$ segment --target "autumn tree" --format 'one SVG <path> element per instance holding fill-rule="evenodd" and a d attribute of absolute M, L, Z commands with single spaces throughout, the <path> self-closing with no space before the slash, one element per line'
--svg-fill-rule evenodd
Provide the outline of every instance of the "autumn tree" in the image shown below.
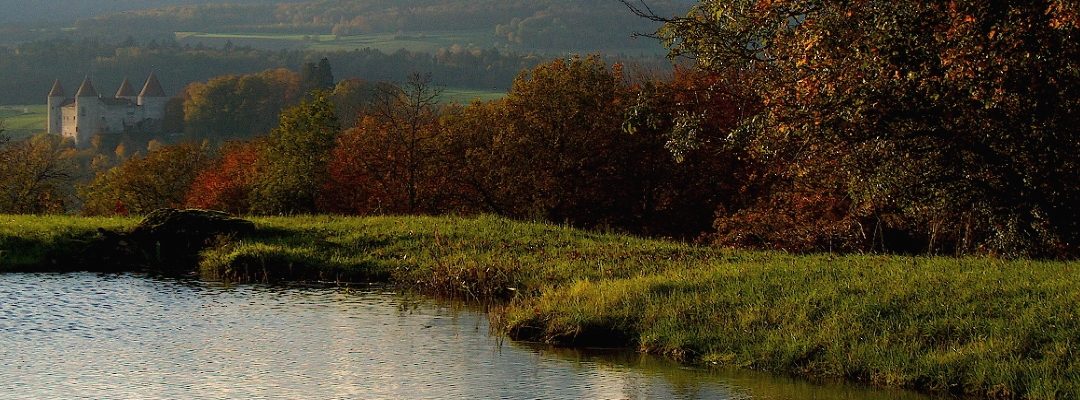
<path fill-rule="evenodd" d="M 432 84 L 429 76 L 413 73 L 406 83 L 400 86 L 380 86 L 373 103 L 361 113 L 356 127 L 343 134 L 333 155 L 331 165 L 331 180 L 325 190 L 327 207 L 340 212 L 369 213 L 432 213 L 440 211 L 441 197 L 450 191 L 438 180 L 449 173 L 440 166 L 440 147 L 437 142 L 440 131 L 439 89 Z"/>
<path fill-rule="evenodd" d="M 0 189 L 0 213 L 48 213 L 63 212 L 71 206 L 70 189 L 76 174 L 74 160 L 75 150 L 58 135 L 40 135 L 17 141 L 13 141 L 3 135 L 0 128 Z"/>
<path fill-rule="evenodd" d="M 368 112 L 383 93 L 389 93 L 394 91 L 393 84 L 386 82 L 372 82 L 354 78 L 341 80 L 334 86 L 331 97 L 335 107 L 335 112 L 338 117 L 342 127 L 353 127 L 357 125 L 359 117 Z"/>
<path fill-rule="evenodd" d="M 159 147 L 146 153 L 146 155 L 133 156 L 117 166 L 99 174 L 91 183 L 81 190 L 85 202 L 83 212 L 89 215 L 105 215 L 133 213 L 142 214 L 164 207 L 181 207 L 196 176 L 210 158 L 209 143 L 185 143 Z"/>
<path fill-rule="evenodd" d="M 709 229 L 716 204 L 728 201 L 726 197 L 735 191 L 735 178 L 739 176 L 730 153 L 719 146 L 702 146 L 674 157 L 665 147 L 673 134 L 675 117 L 682 107 L 718 107 L 716 115 L 705 123 L 711 132 L 730 125 L 728 97 L 719 92 L 711 97 L 702 91 L 694 92 L 682 86 L 696 87 L 689 73 L 670 83 L 652 79 L 632 84 L 618 66 L 609 66 L 595 57 L 555 60 L 520 75 L 506 99 L 485 103 L 475 103 L 445 117 L 444 151 L 458 196 L 454 200 L 471 211 L 493 212 L 520 218 L 536 218 L 594 228 L 605 227 L 647 234 L 690 237 Z"/>
<path fill-rule="evenodd" d="M 265 141 L 256 140 L 247 142 L 231 142 L 226 144 L 218 151 L 219 155 L 198 173 L 191 186 L 184 201 L 185 207 L 219 210 L 237 214 L 248 213 L 251 209 L 251 195 L 256 181 L 260 155 L 264 152 Z"/>
<path fill-rule="evenodd" d="M 807 216 L 790 220 L 794 225 L 816 218 L 839 223 L 832 231 L 866 249 L 967 252 L 979 251 L 1010 255 L 1075 255 L 1080 238 L 1080 208 L 1071 199 L 1080 194 L 1074 182 L 1080 171 L 1075 155 L 1080 146 L 1075 130 L 1079 119 L 1080 55 L 1075 1 L 1061 0 L 1022 2 L 922 2 L 910 0 L 888 2 L 752 1 L 703 1 L 686 18 L 661 18 L 628 1 L 641 14 L 668 23 L 658 34 L 675 53 L 694 57 L 701 69 L 720 74 L 739 74 L 747 91 L 761 100 L 761 111 L 732 131 L 764 164 L 778 166 L 760 203 L 761 210 L 778 215 L 802 212 L 793 204 L 808 204 Z M 827 193 L 829 199 L 809 200 L 814 193 Z M 775 232 L 789 232 L 782 223 L 771 228 Z M 826 243 L 825 237 L 807 237 L 810 242 Z"/>
<path fill-rule="evenodd" d="M 315 202 L 318 190 L 326 180 L 326 167 L 337 137 L 339 128 L 333 105 L 327 93 L 319 91 L 312 93 L 312 98 L 303 102 L 299 105 L 288 109 L 281 114 L 279 126 L 271 132 L 261 154 L 258 158 L 257 174 L 252 193 L 251 202 L 252 212 L 264 214 L 283 214 L 312 213 L 317 211 Z"/>

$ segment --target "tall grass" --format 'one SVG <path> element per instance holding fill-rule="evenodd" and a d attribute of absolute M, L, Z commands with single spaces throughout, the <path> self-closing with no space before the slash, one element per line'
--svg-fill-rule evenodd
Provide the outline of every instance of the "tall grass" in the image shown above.
<path fill-rule="evenodd" d="M 79 218 L 63 216 L 36 216 L 4 215 L 0 214 L 0 272 L 16 271 L 64 269 L 62 265 L 56 265 L 57 257 L 75 251 L 79 251 L 86 242 L 96 236 L 98 228 L 116 231 L 130 229 L 139 221 L 135 218 Z"/>
<path fill-rule="evenodd" d="M 313 216 L 284 218 L 255 218 L 260 234 L 203 252 L 200 270 L 205 278 L 250 281 L 297 279 L 389 281 L 418 291 L 480 300 L 507 299 L 493 316 L 494 325 L 516 338 L 572 345 L 623 345 L 693 363 L 790 373 L 813 378 L 850 380 L 880 385 L 999 398 L 1080 399 L 1080 314 L 1080 263 L 888 256 L 793 255 L 720 249 L 493 218 L 391 217 L 352 218 Z M 0 227 L 0 241 L 23 236 L 51 243 L 103 223 L 115 227 L 130 225 L 130 220 L 5 217 L 30 228 Z M 17 257 L 25 264 L 38 253 L 21 253 Z"/>

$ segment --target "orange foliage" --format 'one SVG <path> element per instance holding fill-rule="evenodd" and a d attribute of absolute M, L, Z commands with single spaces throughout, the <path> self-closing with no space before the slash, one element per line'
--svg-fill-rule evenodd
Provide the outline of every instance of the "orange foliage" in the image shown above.
<path fill-rule="evenodd" d="M 256 166 L 261 147 L 261 142 L 237 142 L 226 145 L 215 163 L 198 174 L 189 191 L 185 203 L 189 207 L 220 210 L 236 214 L 245 213 L 249 210 L 249 194 L 257 174 Z"/>

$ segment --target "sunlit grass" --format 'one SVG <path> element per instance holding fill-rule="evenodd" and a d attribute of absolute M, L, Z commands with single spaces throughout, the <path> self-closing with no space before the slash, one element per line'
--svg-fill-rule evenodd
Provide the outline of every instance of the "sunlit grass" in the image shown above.
<path fill-rule="evenodd" d="M 204 252 L 200 268 L 204 278 L 254 282 L 296 279 L 388 281 L 423 292 L 487 301 L 510 300 L 493 315 L 496 326 L 518 338 L 577 345 L 624 345 L 694 363 L 784 372 L 817 378 L 851 380 L 889 386 L 1007 398 L 1060 399 L 1080 398 L 1080 368 L 1076 362 L 1080 340 L 1080 263 L 1042 261 L 859 255 L 797 255 L 729 250 L 580 230 L 546 224 L 517 222 L 497 217 L 312 217 L 254 218 L 260 234 Z M 12 243 L 41 243 L 41 247 L 61 245 L 64 238 L 83 236 L 98 226 L 121 228 L 133 225 L 134 220 L 49 217 L 3 217 L 0 234 L 6 252 Z M 17 252 L 7 258 L 26 265 L 43 252 Z"/>
<path fill-rule="evenodd" d="M 452 87 L 454 88 L 444 88 L 439 97 L 441 101 L 447 103 L 469 104 L 476 101 L 488 101 L 500 99 L 507 95 L 506 90 L 498 90 L 492 89 L 490 90 L 463 88 Z"/>
<path fill-rule="evenodd" d="M 47 106 L 42 104 L 34 105 L 8 105 L 0 106 L 0 120 L 4 120 L 5 133 L 14 136 L 26 136 L 46 131 L 47 127 L 46 125 L 48 117 L 47 110 Z"/>
<path fill-rule="evenodd" d="M 0 271 L 21 270 L 34 269 L 51 263 L 51 256 L 64 252 L 79 251 L 79 244 L 95 236 L 98 228 L 113 230 L 121 230 L 133 228 L 138 222 L 138 218 L 108 218 L 102 217 L 88 218 L 60 216 L 44 216 L 0 215 Z"/>

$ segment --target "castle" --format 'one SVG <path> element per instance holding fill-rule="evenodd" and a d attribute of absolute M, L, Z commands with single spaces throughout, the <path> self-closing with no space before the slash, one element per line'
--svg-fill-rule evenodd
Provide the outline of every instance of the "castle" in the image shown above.
<path fill-rule="evenodd" d="M 85 78 L 73 98 L 67 98 L 59 81 L 55 81 L 48 95 L 48 133 L 61 135 L 74 141 L 77 146 L 87 144 L 90 137 L 96 134 L 110 134 L 128 132 L 161 132 L 164 118 L 166 105 L 169 100 L 156 76 L 152 72 L 147 79 L 141 91 L 136 95 L 129 81 L 125 79 L 113 97 L 100 97 L 89 78 Z"/>

